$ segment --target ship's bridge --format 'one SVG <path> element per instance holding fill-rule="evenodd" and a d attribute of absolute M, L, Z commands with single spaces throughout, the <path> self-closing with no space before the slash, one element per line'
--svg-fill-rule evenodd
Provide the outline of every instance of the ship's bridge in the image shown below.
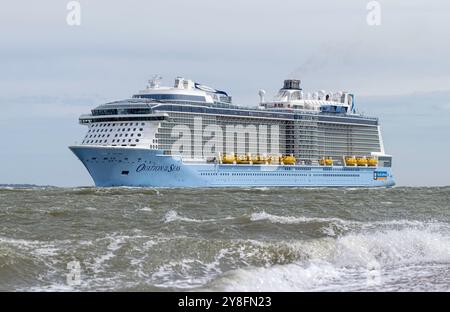
<path fill-rule="evenodd" d="M 264 101 L 265 91 L 261 90 L 259 91 L 260 99 L 259 109 L 278 110 L 298 110 L 315 111 L 327 113 L 355 113 L 354 95 L 344 91 L 338 92 L 327 92 L 323 90 L 311 93 L 304 93 L 300 85 L 300 80 L 294 80 L 290 79 L 284 81 L 284 86 L 279 91 L 272 101 Z"/>

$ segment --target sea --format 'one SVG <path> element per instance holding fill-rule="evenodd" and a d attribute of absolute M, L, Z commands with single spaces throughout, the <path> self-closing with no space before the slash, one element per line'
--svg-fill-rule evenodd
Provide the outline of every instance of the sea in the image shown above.
<path fill-rule="evenodd" d="M 5 186 L 0 188 L 0 291 L 280 291 L 450 291 L 450 187 L 401 187 L 373 189 L 284 188 L 190 189 L 108 188 L 83 187 L 71 188 L 22 186 Z"/>

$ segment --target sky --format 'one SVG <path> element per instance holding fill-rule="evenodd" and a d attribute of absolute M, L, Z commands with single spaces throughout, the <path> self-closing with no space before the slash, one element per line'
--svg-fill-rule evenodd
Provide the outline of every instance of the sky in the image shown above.
<path fill-rule="evenodd" d="M 175 76 L 182 76 L 228 92 L 236 105 L 253 106 L 258 103 L 258 89 L 266 89 L 268 98 L 275 94 L 286 78 L 301 78 L 304 91 L 327 90 L 331 91 L 346 90 L 355 93 L 360 111 L 380 118 L 386 151 L 394 157 L 394 172 L 398 185 L 413 186 L 450 185 L 450 167 L 446 163 L 450 158 L 450 30 L 450 1 L 378 1 L 380 8 L 380 25 L 370 26 L 367 21 L 369 1 L 355 0 L 342 1 L 234 0 L 221 1 L 201 0 L 127 1 L 79 0 L 81 17 L 79 26 L 68 26 L 66 19 L 69 12 L 66 7 L 69 1 L 59 0 L 26 1 L 17 0 L 2 3 L 0 9 L 0 126 L 3 142 L 0 152 L 0 183 L 29 183 L 43 185 L 69 186 L 92 185 L 92 181 L 83 166 L 67 147 L 84 137 L 85 128 L 77 123 L 79 115 L 104 102 L 126 98 L 146 86 L 148 79 L 157 73 L 163 77 L 163 84 L 172 85 Z"/>

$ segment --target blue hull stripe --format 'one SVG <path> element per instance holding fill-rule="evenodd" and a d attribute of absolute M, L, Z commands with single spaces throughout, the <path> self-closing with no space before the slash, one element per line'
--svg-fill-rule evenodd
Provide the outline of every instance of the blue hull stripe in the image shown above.
<path fill-rule="evenodd" d="M 294 165 L 296 166 L 265 165 L 224 165 L 209 163 L 183 163 L 179 157 L 164 155 L 161 150 L 154 150 L 135 148 L 94 147 L 90 146 L 72 146 L 70 148 L 86 167 L 96 186 L 108 187 L 113 186 L 171 187 L 274 187 L 278 186 L 301 187 L 389 187 L 395 184 L 390 168 L 331 166 L 333 167 Z"/>

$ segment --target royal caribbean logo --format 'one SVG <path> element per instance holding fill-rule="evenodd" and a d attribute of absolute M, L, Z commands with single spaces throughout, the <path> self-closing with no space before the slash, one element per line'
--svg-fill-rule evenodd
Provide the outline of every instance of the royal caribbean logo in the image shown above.
<path fill-rule="evenodd" d="M 374 171 L 374 180 L 386 180 L 388 176 L 388 173 L 385 171 Z"/>

